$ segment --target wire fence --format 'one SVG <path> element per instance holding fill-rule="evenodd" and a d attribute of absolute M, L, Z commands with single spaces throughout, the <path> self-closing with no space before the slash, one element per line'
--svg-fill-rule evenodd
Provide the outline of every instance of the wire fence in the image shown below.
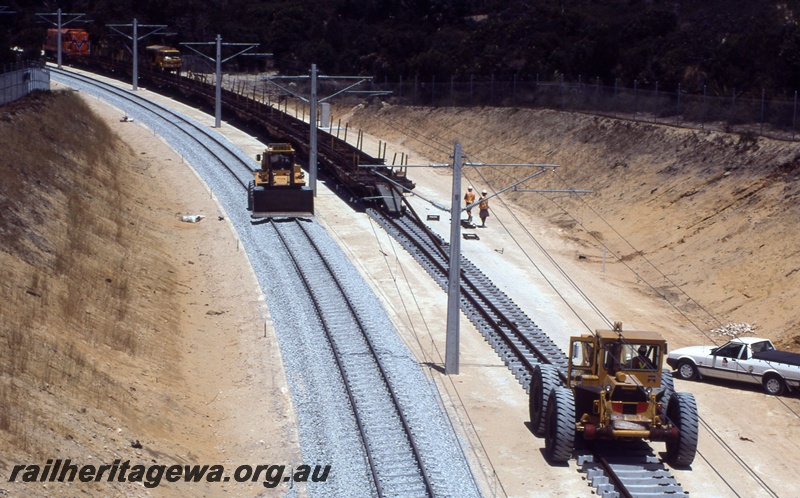
<path fill-rule="evenodd" d="M 412 80 L 372 82 L 371 93 L 398 104 L 446 107 L 494 106 L 542 108 L 594 114 L 676 126 L 765 136 L 785 140 L 800 140 L 797 128 L 798 109 L 797 92 L 789 99 L 767 98 L 764 90 L 759 97 L 746 96 L 732 88 L 727 95 L 710 95 L 705 86 L 701 94 L 689 93 L 679 88 L 667 91 L 656 84 L 647 88 L 640 87 L 636 81 L 632 87 L 600 85 L 599 80 L 594 83 L 581 81 L 525 81 L 521 80 L 499 81 L 492 78 L 473 78 L 468 81 L 437 81 L 434 77 L 430 81 Z"/>
<path fill-rule="evenodd" d="M 50 72 L 42 62 L 34 61 L 24 61 L 16 63 L 0 66 L 0 105 L 5 105 L 21 98 L 36 90 L 50 90 Z"/>

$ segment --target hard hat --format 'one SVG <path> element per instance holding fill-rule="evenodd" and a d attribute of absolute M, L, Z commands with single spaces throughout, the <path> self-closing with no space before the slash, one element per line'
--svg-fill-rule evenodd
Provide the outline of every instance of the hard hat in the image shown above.
<path fill-rule="evenodd" d="M 474 187 L 470 186 L 469 185 L 468 190 L 473 190 L 473 188 Z"/>
<path fill-rule="evenodd" d="M 486 195 L 488 193 L 486 192 L 488 191 L 484 190 L 483 189 L 482 194 Z"/>

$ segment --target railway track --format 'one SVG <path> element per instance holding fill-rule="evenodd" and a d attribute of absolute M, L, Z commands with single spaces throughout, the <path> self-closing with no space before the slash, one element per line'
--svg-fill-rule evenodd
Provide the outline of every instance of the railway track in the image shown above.
<path fill-rule="evenodd" d="M 461 267 L 461 308 L 504 362 L 528 393 L 534 367 L 540 363 L 551 364 L 557 368 L 562 381 L 566 381 L 567 357 L 516 304 L 493 284 L 475 265 L 462 256 Z M 620 497 L 689 497 L 646 441 L 623 444 L 597 445 L 590 449 L 576 451 L 575 455 L 581 470 L 598 495 L 609 498 Z M 424 223 L 413 212 L 400 217 L 390 217 L 374 209 L 367 209 L 368 214 L 374 219 L 405 248 L 445 291 L 448 285 L 448 244 L 425 227 Z"/>
<path fill-rule="evenodd" d="M 195 122 L 190 120 L 168 108 L 141 97 L 132 92 L 76 72 L 50 67 L 50 71 L 56 81 L 73 87 L 78 86 L 95 89 L 95 95 L 106 100 L 115 100 L 114 104 L 129 113 L 133 118 L 146 121 L 155 134 L 163 135 L 167 130 L 180 129 L 183 133 L 183 140 L 191 142 L 190 150 L 194 149 L 198 155 L 201 153 L 215 158 L 220 169 L 227 170 L 234 179 L 244 188 L 252 178 L 252 162 L 244 156 L 220 135 Z M 192 157 L 188 155 L 187 160 L 192 161 Z"/>
<path fill-rule="evenodd" d="M 345 387 L 369 462 L 375 494 L 379 496 L 435 496 L 435 485 L 423 466 L 420 453 L 416 445 L 411 423 L 406 416 L 388 375 L 382 364 L 381 355 L 368 339 L 369 328 L 374 327 L 369 316 L 363 316 L 337 276 L 335 270 L 311 235 L 303 226 L 303 220 L 285 223 L 271 222 L 307 291 L 323 328 Z"/>
<path fill-rule="evenodd" d="M 526 391 L 528 391 L 533 370 L 540 363 L 553 364 L 566 380 L 567 360 L 565 353 L 505 294 L 496 287 L 487 276 L 466 258 L 462 256 L 461 265 L 462 270 L 461 281 L 462 290 L 461 305 L 463 311 L 500 356 Z M 444 290 L 448 284 L 448 246 L 443 239 L 431 233 L 418 218 L 409 213 L 395 219 L 373 209 L 367 209 L 368 214 L 409 251 Z"/>
<path fill-rule="evenodd" d="M 341 263 L 346 258 L 341 252 L 336 260 L 329 236 L 312 220 L 252 225 L 244 207 L 247 181 L 252 178 L 250 161 L 222 136 L 136 94 L 89 77 L 65 71 L 54 71 L 53 79 L 81 89 L 111 103 L 160 134 L 164 133 L 171 145 L 209 182 L 216 185 L 215 192 L 237 230 L 258 274 L 266 274 L 261 288 L 267 288 L 279 274 L 287 274 L 287 261 L 296 275 L 280 282 L 291 298 L 283 298 L 283 307 L 269 303 L 273 319 L 279 323 L 283 312 L 291 316 L 291 325 L 281 342 L 296 340 L 302 330 L 324 328 L 330 347 L 308 342 L 308 336 L 287 347 L 293 351 L 303 351 L 298 373 L 286 375 L 300 380 L 301 399 L 296 402 L 301 419 L 323 428 L 310 429 L 313 449 L 303 448 L 309 459 L 347 463 L 339 466 L 339 487 L 329 481 L 321 494 L 345 495 L 362 494 L 369 485 L 374 496 L 476 496 L 480 494 L 450 426 L 446 422 L 434 397 L 424 390 L 424 378 L 415 362 L 402 354 L 388 336 L 393 335 L 387 316 L 379 317 L 375 310 L 377 299 L 366 296 L 365 289 L 352 282 L 358 271 Z M 341 410 L 342 398 L 333 400 L 343 384 L 351 408 Z M 297 318 L 297 305 L 310 317 L 306 309 L 315 308 L 315 318 Z M 296 280 L 301 280 L 309 296 L 300 299 Z M 322 349 L 334 351 L 333 360 L 317 350 Z M 331 369 L 338 369 L 338 379 L 332 379 Z M 351 425 L 357 426 L 357 435 L 350 436 Z M 283 254 L 276 255 L 279 239 Z M 309 368 L 315 372 L 304 377 Z"/>

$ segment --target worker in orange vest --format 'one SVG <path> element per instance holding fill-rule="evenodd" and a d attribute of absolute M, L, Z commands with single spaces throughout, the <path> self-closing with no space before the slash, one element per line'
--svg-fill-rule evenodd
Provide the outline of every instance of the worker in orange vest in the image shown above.
<path fill-rule="evenodd" d="M 473 191 L 473 187 L 469 185 L 468 190 L 464 197 L 464 200 L 466 204 L 466 212 L 468 216 L 467 221 L 472 224 L 472 213 L 471 215 L 472 208 L 469 206 L 475 202 L 475 194 Z"/>
<path fill-rule="evenodd" d="M 487 197 L 487 191 L 483 189 L 479 207 L 479 215 L 481 219 L 482 223 L 481 227 L 485 227 L 485 221 L 489 216 L 489 205 Z"/>

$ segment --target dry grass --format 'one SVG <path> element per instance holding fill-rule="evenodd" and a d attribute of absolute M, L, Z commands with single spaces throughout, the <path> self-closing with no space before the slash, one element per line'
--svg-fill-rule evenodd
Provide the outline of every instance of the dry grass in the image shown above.
<path fill-rule="evenodd" d="M 174 339 L 164 339 L 164 332 L 175 328 L 176 318 L 161 310 L 149 309 L 140 297 L 154 284 L 141 276 L 145 266 L 155 274 L 165 274 L 171 267 L 156 235 L 132 220 L 125 187 L 130 178 L 125 168 L 135 156 L 74 92 L 39 93 L 0 110 L 0 179 L 0 282 L 0 302 L 4 303 L 0 328 L 0 448 L 0 470 L 7 470 L 9 461 L 49 459 L 64 445 L 80 444 L 80 434 L 99 430 L 95 427 L 123 423 L 120 418 L 135 417 L 133 387 L 121 384 L 117 372 L 133 368 L 158 370 L 174 356 Z M 173 283 L 162 283 L 158 298 L 169 300 L 175 291 Z"/>

